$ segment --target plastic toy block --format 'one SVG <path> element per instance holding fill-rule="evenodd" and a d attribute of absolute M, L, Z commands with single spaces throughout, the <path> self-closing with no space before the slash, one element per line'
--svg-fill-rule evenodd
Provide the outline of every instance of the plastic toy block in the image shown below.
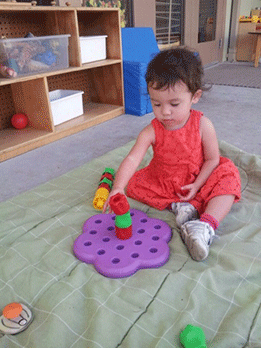
<path fill-rule="evenodd" d="M 105 203 L 109 195 L 109 191 L 106 188 L 100 187 L 96 192 L 93 202 L 93 205 L 95 209 L 102 210 Z"/>
<path fill-rule="evenodd" d="M 122 240 L 123 239 L 129 239 L 132 235 L 132 219 L 130 213 L 130 208 L 129 204 L 125 195 L 119 193 L 111 197 L 110 202 L 111 209 L 113 210 L 116 215 L 115 216 L 115 221 L 116 237 Z"/>
<path fill-rule="evenodd" d="M 114 176 L 112 174 L 108 173 L 104 173 L 101 177 L 100 181 L 101 180 L 103 180 L 105 178 L 111 181 L 115 180 L 114 179 Z"/>
<path fill-rule="evenodd" d="M 108 197 L 112 187 L 115 172 L 113 168 L 106 167 L 102 175 L 96 192 L 93 201 L 93 206 L 95 209 L 102 210 L 105 203 Z"/>
<path fill-rule="evenodd" d="M 126 214 L 120 215 L 116 215 L 115 220 L 115 226 L 119 227 L 120 228 L 129 228 L 127 227 L 131 226 L 132 222 L 131 216 L 129 210 Z"/>
<path fill-rule="evenodd" d="M 101 183 L 99 186 L 99 188 L 104 188 L 108 190 L 109 192 L 111 190 L 110 186 L 106 183 Z"/>
<path fill-rule="evenodd" d="M 26 306 L 23 304 L 14 302 L 7 305 L 3 310 L 3 314 L 0 318 L 0 331 L 4 334 L 16 334 L 24 330 L 29 326 L 33 319 L 32 313 L 30 309 Z"/>
<path fill-rule="evenodd" d="M 112 186 L 112 181 L 108 179 L 106 177 L 104 178 L 100 181 L 99 185 L 103 183 L 107 183 L 111 188 Z"/>
<path fill-rule="evenodd" d="M 131 276 L 140 269 L 147 268 L 155 268 L 160 267 L 167 262 L 170 253 L 168 243 L 170 241 L 172 234 L 170 226 L 164 221 L 157 219 L 149 218 L 145 213 L 135 209 L 130 209 L 132 221 L 132 236 L 125 240 L 121 240 L 116 236 L 115 229 L 115 214 L 98 214 L 93 216 L 86 221 L 83 226 L 83 233 L 75 240 L 73 249 L 76 257 L 82 261 L 88 263 L 93 264 L 96 270 L 103 275 L 112 278 L 119 278 Z"/>
<path fill-rule="evenodd" d="M 131 238 L 132 234 L 132 225 L 128 226 L 130 227 L 124 228 L 119 228 L 119 227 L 115 225 L 115 228 L 116 236 L 118 239 L 125 240 Z"/>
<path fill-rule="evenodd" d="M 103 175 L 106 173 L 110 173 L 114 178 L 115 175 L 115 170 L 113 168 L 107 167 L 104 169 Z"/>
<path fill-rule="evenodd" d="M 116 215 L 121 215 L 125 214 L 130 210 L 130 206 L 125 195 L 120 193 L 117 193 L 117 194 L 111 197 L 110 200 L 110 206 L 113 211 Z"/>
<path fill-rule="evenodd" d="M 185 329 L 180 333 L 180 341 L 184 348 L 207 348 L 206 343 L 205 335 L 203 330 L 199 327 L 191 325 L 187 325 Z"/>

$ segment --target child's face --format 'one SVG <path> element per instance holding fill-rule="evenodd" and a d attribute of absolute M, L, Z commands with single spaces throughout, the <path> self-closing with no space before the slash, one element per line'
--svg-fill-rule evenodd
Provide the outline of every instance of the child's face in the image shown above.
<path fill-rule="evenodd" d="M 171 130 L 177 129 L 183 127 L 187 121 L 190 115 L 190 111 L 192 104 L 197 103 L 201 96 L 202 92 L 203 91 L 199 90 L 193 95 L 188 89 L 187 85 L 181 81 L 178 81 L 174 86 L 167 89 L 163 89 L 157 90 L 149 86 L 149 92 L 155 117 L 161 122 L 166 129 Z"/>

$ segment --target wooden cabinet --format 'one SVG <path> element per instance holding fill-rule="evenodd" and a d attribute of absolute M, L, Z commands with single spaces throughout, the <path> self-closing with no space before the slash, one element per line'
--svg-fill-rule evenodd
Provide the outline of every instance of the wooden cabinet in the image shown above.
<path fill-rule="evenodd" d="M 22 38 L 30 31 L 36 36 L 41 36 L 70 34 L 69 43 L 69 68 L 57 71 L 53 71 L 14 78 L 0 78 L 0 162 L 25 152 L 118 116 L 124 113 L 123 79 L 120 25 L 120 15 L 118 9 L 96 8 L 46 7 L 34 7 L 28 8 L 22 7 L 8 8 L 0 5 L 0 33 L 8 38 Z M 54 127 L 48 92 L 57 89 L 84 90 L 83 98 L 84 110 L 83 115 Z M 107 35 L 107 59 L 82 65 L 79 36 Z M 11 119 L 12 115 L 21 112 L 26 113 L 29 118 L 29 124 L 25 129 L 17 130 L 11 126 Z"/>
<path fill-rule="evenodd" d="M 247 33 L 256 29 L 257 23 L 247 22 L 239 22 L 238 33 L 237 41 L 236 60 L 239 61 L 253 61 L 254 59 L 254 55 L 256 43 L 256 37 L 250 34 Z"/>

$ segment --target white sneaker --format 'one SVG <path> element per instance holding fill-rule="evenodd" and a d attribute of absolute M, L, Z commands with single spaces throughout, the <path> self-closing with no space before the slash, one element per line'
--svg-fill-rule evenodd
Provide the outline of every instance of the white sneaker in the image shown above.
<path fill-rule="evenodd" d="M 182 239 L 186 245 L 189 252 L 192 258 L 197 261 L 201 261 L 207 258 L 209 251 L 209 247 L 214 239 L 215 233 L 213 228 L 208 223 L 197 220 L 189 221 L 183 224 L 180 231 Z"/>
<path fill-rule="evenodd" d="M 171 205 L 171 208 L 174 213 L 176 216 L 176 222 L 178 227 L 180 228 L 184 223 L 188 221 L 197 219 L 199 217 L 196 209 L 194 206 L 187 202 L 180 202 L 176 203 L 174 201 Z"/>

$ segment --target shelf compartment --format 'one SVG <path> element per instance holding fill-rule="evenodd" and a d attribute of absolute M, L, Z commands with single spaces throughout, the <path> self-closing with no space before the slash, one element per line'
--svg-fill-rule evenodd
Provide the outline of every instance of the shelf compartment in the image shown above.
<path fill-rule="evenodd" d="M 53 123 L 49 106 L 48 89 L 45 77 L 40 79 L 15 83 L 11 85 L 1 86 L 0 89 L 1 102 L 0 131 L 0 161 L 1 161 L 25 152 L 33 148 L 35 148 L 44 144 L 43 138 L 54 131 Z M 17 130 L 11 126 L 11 118 L 16 113 L 25 113 L 28 117 L 29 120 L 28 125 L 25 129 Z"/>
<path fill-rule="evenodd" d="M 92 101 L 98 103 L 102 103 L 116 105 L 124 105 L 123 90 L 123 83 L 121 78 L 122 76 L 122 64 L 117 64 L 110 66 L 98 67 L 94 69 L 88 70 L 90 79 L 92 84 Z"/>
<path fill-rule="evenodd" d="M 55 127 L 54 132 L 49 132 L 42 130 L 38 130 L 28 127 L 19 131 L 12 128 L 5 129 L 0 132 L 0 162 L 47 144 L 65 137 L 76 133 L 80 131 L 97 125 L 121 115 L 124 113 L 124 107 L 122 106 L 109 105 L 93 103 L 90 102 L 84 105 L 84 114 L 76 118 L 56 126 Z"/>
<path fill-rule="evenodd" d="M 22 38 L 26 36 L 30 32 L 36 36 L 46 36 L 56 34 L 57 29 L 56 25 L 51 26 L 49 22 L 53 19 L 54 12 L 46 11 L 21 11 L 13 9 L 15 10 L 2 12 L 1 10 L 0 16 L 1 30 L 1 34 L 9 38 Z"/>
<path fill-rule="evenodd" d="M 58 138 L 78 132 L 84 129 L 89 128 L 109 120 L 121 115 L 124 113 L 124 106 L 110 105 L 102 104 L 90 102 L 84 105 L 84 114 L 62 124 L 55 126 L 55 131 L 57 139 Z"/>
<path fill-rule="evenodd" d="M 0 131 L 0 162 L 47 144 L 73 134 L 77 133 L 82 130 L 89 128 L 109 120 L 121 115 L 124 113 L 124 106 L 119 106 L 91 103 L 91 102 L 84 105 L 84 114 L 76 118 L 56 126 L 54 132 L 48 132 L 43 130 L 39 130 L 28 127 L 24 129 L 20 130 L 9 128 Z"/>
<path fill-rule="evenodd" d="M 38 79 L 29 81 L 15 83 L 11 85 L 0 86 L 0 101 L 1 105 L 0 114 L 0 131 L 10 127 L 11 127 L 11 118 L 16 113 L 25 113 L 29 119 L 29 127 L 30 127 L 47 131 L 54 131 L 51 115 L 48 104 L 50 99 L 47 99 L 48 91 L 46 80 L 42 79 Z"/>
<path fill-rule="evenodd" d="M 79 30 L 79 36 L 88 36 L 103 35 L 107 35 L 106 43 L 107 57 L 109 59 L 121 59 L 121 48 L 120 25 L 120 13 L 118 9 L 114 9 L 110 11 L 91 11 L 93 12 L 86 11 L 82 11 L 79 9 L 77 9 L 77 14 Z"/>
<path fill-rule="evenodd" d="M 105 66 L 90 69 L 80 70 L 64 74 L 46 77 L 50 91 L 58 89 L 79 90 L 84 91 L 83 98 L 83 104 L 86 105 L 91 102 L 98 103 L 121 106 L 124 106 L 122 82 L 121 77 L 121 63 Z"/>
<path fill-rule="evenodd" d="M 70 34 L 69 43 L 69 64 L 72 66 L 80 66 L 79 53 L 80 48 L 78 34 L 78 27 L 76 13 L 74 10 L 68 11 L 49 11 L 51 10 L 33 11 L 30 10 L 26 11 L 13 10 L 13 11 L 0 12 L 0 25 L 1 35 L 5 36 L 9 39 L 14 38 L 23 38 L 30 32 L 35 36 L 44 36 L 55 35 Z"/>
<path fill-rule="evenodd" d="M 0 147 L 0 162 L 21 154 L 28 151 L 44 145 L 46 144 L 46 137 L 52 133 L 44 130 L 40 130 L 30 127 L 26 127 L 26 128 L 19 130 L 12 128 L 6 128 L 0 131 L 0 140 L 1 138 Z"/>
<path fill-rule="evenodd" d="M 83 104 L 84 114 L 54 127 L 57 138 L 68 135 L 93 126 L 111 119 L 124 113 L 124 103 L 121 78 L 121 63 L 117 63 L 109 66 L 104 66 L 91 69 L 87 69 L 69 73 L 64 75 L 49 76 L 47 80 L 50 92 L 57 89 L 79 90 L 84 91 L 83 98 Z"/>
<path fill-rule="evenodd" d="M 11 85 L 12 92 L 13 96 L 13 102 L 15 109 L 16 113 L 24 113 L 28 116 L 29 120 L 29 126 L 35 129 L 49 131 L 53 131 L 54 129 L 50 108 L 48 90 L 46 78 L 40 78 L 42 79 L 31 80 L 14 84 Z"/>

